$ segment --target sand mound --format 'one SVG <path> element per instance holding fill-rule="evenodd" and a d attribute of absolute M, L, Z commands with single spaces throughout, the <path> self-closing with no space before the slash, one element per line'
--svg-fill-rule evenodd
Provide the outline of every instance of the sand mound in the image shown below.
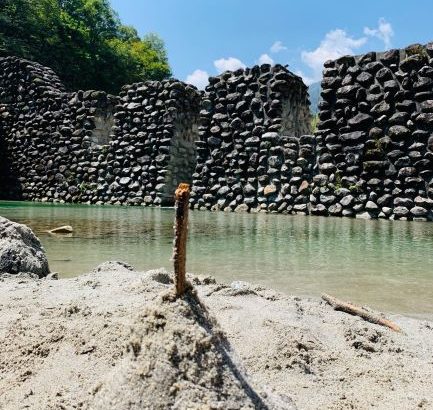
<path fill-rule="evenodd" d="M 299 410 L 390 409 L 402 410 L 420 408 L 427 409 L 433 407 L 433 323 L 429 321 L 391 315 L 386 315 L 401 326 L 405 333 L 398 333 L 337 311 L 319 299 L 291 297 L 243 282 L 235 282 L 229 287 L 209 277 L 188 276 L 198 296 L 176 301 L 161 297 L 173 288 L 173 275 L 163 270 L 136 272 L 123 264 L 111 262 L 88 274 L 74 279 L 38 280 L 16 276 L 0 277 L 0 408 L 9 410 L 22 409 L 94 409 L 121 410 L 148 409 L 293 409 L 293 402 Z"/>
<path fill-rule="evenodd" d="M 111 408 L 137 410 L 145 408 L 158 409 L 244 409 L 267 408 L 260 397 L 252 389 L 230 356 L 227 342 L 209 317 L 205 308 L 200 304 L 195 296 L 191 294 L 183 300 L 162 300 L 145 310 L 137 319 L 134 325 L 128 348 L 129 354 L 100 387 L 90 408 L 101 409 Z"/>

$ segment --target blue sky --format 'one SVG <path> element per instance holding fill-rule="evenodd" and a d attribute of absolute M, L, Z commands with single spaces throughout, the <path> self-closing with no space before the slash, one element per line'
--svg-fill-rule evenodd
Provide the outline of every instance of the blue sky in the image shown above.
<path fill-rule="evenodd" d="M 302 75 L 307 84 L 319 80 L 323 61 L 346 54 L 360 54 L 370 50 L 380 51 L 390 48 L 401 48 L 413 43 L 426 43 L 433 40 L 433 29 L 431 24 L 433 0 L 365 0 L 361 1 L 339 0 L 315 1 L 265 0 L 111 0 L 112 7 L 116 10 L 125 24 L 133 25 L 141 35 L 151 32 L 159 34 L 165 42 L 174 77 L 204 87 L 208 75 L 215 75 L 227 69 L 235 69 L 242 66 L 251 66 L 260 62 L 271 62 L 288 64 L 290 70 Z"/>

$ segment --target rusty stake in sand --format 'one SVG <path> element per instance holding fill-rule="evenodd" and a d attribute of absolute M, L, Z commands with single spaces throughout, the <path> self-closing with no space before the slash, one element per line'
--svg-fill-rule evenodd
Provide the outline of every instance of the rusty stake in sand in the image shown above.
<path fill-rule="evenodd" d="M 186 285 L 186 250 L 187 236 L 188 214 L 190 190 L 189 184 L 181 183 L 175 192 L 175 207 L 176 213 L 174 230 L 175 228 L 175 233 L 173 255 L 175 276 L 176 296 L 181 296 L 185 293 Z"/>

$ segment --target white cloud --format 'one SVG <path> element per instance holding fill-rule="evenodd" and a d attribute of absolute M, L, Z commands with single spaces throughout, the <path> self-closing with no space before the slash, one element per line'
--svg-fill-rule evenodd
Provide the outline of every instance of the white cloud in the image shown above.
<path fill-rule="evenodd" d="M 387 22 L 384 18 L 380 18 L 378 23 L 378 27 L 374 29 L 367 27 L 364 28 L 364 34 L 368 36 L 378 38 L 384 42 L 385 48 L 391 48 L 391 40 L 394 35 L 394 32 L 391 23 Z"/>
<path fill-rule="evenodd" d="M 275 64 L 273 59 L 267 54 L 262 54 L 259 58 L 258 63 L 259 65 L 266 64 L 274 65 Z"/>
<path fill-rule="evenodd" d="M 307 86 L 311 85 L 313 83 L 317 82 L 319 79 L 316 77 L 312 77 L 307 75 L 301 70 L 296 70 L 294 73 L 302 78 L 304 82 Z"/>
<path fill-rule="evenodd" d="M 282 41 L 277 41 L 271 46 L 270 51 L 270 52 L 275 54 L 288 49 L 287 48 L 287 47 L 283 45 Z"/>
<path fill-rule="evenodd" d="M 226 71 L 234 71 L 240 68 L 246 68 L 246 66 L 243 62 L 238 59 L 233 57 L 226 58 L 228 59 L 222 58 L 214 61 L 214 65 L 218 72 L 218 73 L 222 73 Z"/>
<path fill-rule="evenodd" d="M 320 80 L 324 62 L 328 60 L 334 60 L 344 55 L 351 55 L 355 53 L 355 50 L 363 46 L 367 41 L 367 37 L 362 37 L 358 39 L 355 39 L 347 35 L 345 31 L 341 29 L 336 29 L 327 33 L 324 38 L 316 49 L 312 51 L 302 51 L 301 57 L 303 62 L 312 69 L 312 74 L 309 78 L 312 82 Z"/>
<path fill-rule="evenodd" d="M 195 86 L 199 89 L 204 89 L 208 84 L 209 74 L 205 71 L 198 69 L 191 73 L 193 74 L 188 75 L 185 81 L 190 84 L 191 84 Z"/>

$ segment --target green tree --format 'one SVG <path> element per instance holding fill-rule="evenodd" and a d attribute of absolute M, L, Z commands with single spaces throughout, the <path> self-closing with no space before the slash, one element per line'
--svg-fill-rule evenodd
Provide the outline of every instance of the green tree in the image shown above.
<path fill-rule="evenodd" d="M 164 43 L 156 34 L 150 34 L 141 39 L 134 28 L 122 25 L 119 18 L 110 6 L 108 0 L 0 0 L 0 54 L 5 55 L 13 55 L 37 61 L 54 69 L 70 89 L 99 89 L 111 92 L 117 92 L 123 84 L 151 79 L 161 80 L 171 75 Z"/>

